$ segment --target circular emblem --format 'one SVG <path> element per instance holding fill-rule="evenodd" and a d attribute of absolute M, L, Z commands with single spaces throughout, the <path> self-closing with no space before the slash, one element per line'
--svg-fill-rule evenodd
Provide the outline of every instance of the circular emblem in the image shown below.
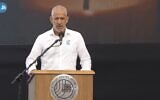
<path fill-rule="evenodd" d="M 58 75 L 51 81 L 50 88 L 51 96 L 56 100 L 71 100 L 75 98 L 78 92 L 78 86 L 76 81 L 72 76 L 65 74 L 60 74 L 62 75 Z"/>

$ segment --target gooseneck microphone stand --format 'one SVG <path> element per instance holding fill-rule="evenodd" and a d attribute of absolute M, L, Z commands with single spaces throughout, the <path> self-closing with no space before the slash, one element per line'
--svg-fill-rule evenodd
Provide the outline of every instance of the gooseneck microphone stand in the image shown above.
<path fill-rule="evenodd" d="M 13 84 L 17 82 L 18 82 L 18 100 L 20 100 L 21 92 L 21 84 L 22 82 L 21 81 L 25 74 L 28 69 L 39 59 L 52 47 L 55 45 L 53 44 L 56 44 L 59 40 L 60 44 L 59 47 L 62 43 L 62 37 L 60 37 L 60 39 L 55 40 L 54 43 L 52 43 L 49 47 L 45 49 L 43 53 L 36 58 L 31 64 L 20 73 L 12 80 L 11 84 Z"/>

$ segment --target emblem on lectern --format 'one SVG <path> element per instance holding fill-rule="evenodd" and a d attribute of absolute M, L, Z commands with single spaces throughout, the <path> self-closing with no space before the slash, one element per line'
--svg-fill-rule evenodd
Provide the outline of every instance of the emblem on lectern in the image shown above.
<path fill-rule="evenodd" d="M 78 86 L 76 81 L 72 76 L 65 74 L 60 74 L 62 75 L 58 75 L 54 78 L 53 79 L 51 82 L 50 87 L 51 96 L 56 100 L 73 100 L 76 96 L 78 92 Z"/>

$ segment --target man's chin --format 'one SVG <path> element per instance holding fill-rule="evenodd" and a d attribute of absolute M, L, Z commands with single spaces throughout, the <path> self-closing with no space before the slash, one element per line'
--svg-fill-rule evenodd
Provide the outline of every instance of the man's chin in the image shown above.
<path fill-rule="evenodd" d="M 60 28 L 59 29 L 55 29 L 56 33 L 66 32 L 65 31 L 64 27 L 63 29 L 61 28 Z"/>
<path fill-rule="evenodd" d="M 65 30 L 64 29 L 60 29 L 59 31 L 58 29 L 58 33 L 64 32 Z"/>

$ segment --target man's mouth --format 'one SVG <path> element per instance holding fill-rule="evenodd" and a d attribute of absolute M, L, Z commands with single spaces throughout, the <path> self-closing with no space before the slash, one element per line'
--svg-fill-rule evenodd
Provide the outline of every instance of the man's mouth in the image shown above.
<path fill-rule="evenodd" d="M 63 29 L 63 26 L 57 26 L 58 29 Z"/>

